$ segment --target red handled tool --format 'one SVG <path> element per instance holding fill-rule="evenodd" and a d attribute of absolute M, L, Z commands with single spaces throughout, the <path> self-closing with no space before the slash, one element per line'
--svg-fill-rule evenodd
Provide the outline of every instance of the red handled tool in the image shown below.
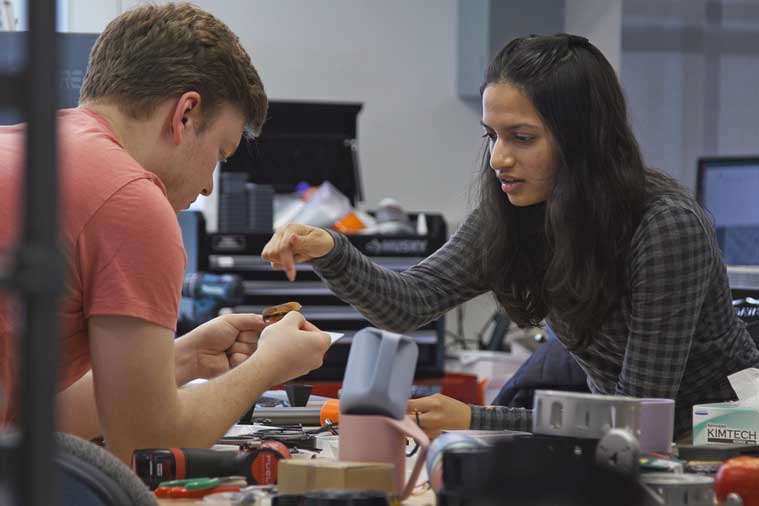
<path fill-rule="evenodd" d="M 152 491 L 157 488 L 161 482 L 191 478 L 237 476 L 243 476 L 249 484 L 274 484 L 277 480 L 278 460 L 291 457 L 286 445 L 278 441 L 266 440 L 257 448 L 246 451 L 218 451 L 209 449 L 187 448 L 147 449 L 135 450 L 132 457 L 132 469 Z"/>

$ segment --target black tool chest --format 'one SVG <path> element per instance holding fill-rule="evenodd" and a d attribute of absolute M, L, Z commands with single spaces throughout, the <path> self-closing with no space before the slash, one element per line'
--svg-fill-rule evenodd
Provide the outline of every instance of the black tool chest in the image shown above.
<path fill-rule="evenodd" d="M 299 182 L 317 185 L 328 180 L 355 204 L 363 199 L 358 164 L 356 137 L 356 122 L 361 104 L 286 102 L 272 102 L 262 135 L 255 139 L 243 139 L 237 151 L 221 168 L 221 186 L 230 181 L 238 181 L 242 172 L 247 182 L 272 186 L 276 193 L 292 193 Z M 295 300 L 303 305 L 302 312 L 307 319 L 325 331 L 343 332 L 347 335 L 332 347 L 325 357 L 324 366 L 308 375 L 308 379 L 337 380 L 342 379 L 353 332 L 371 325 L 356 309 L 342 301 L 323 284 L 309 264 L 298 265 L 296 281 L 289 282 L 282 271 L 275 271 L 260 257 L 260 253 L 271 236 L 271 231 L 226 229 L 206 237 L 207 256 L 199 263 L 206 272 L 239 274 L 244 280 L 245 294 L 243 302 L 235 311 L 260 313 L 264 307 Z M 381 266 L 397 271 L 402 271 L 414 265 L 440 247 L 447 238 L 447 227 L 442 215 L 425 213 L 428 232 L 424 235 L 350 235 L 349 240 L 360 250 Z M 420 347 L 416 378 L 442 377 L 444 357 L 444 317 L 410 333 Z M 418 215 L 413 213 L 408 215 L 414 224 Z M 221 187 L 222 194 L 229 190 Z"/>

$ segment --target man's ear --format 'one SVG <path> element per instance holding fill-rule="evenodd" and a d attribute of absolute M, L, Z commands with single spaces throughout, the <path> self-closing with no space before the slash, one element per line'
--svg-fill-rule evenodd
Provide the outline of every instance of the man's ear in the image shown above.
<path fill-rule="evenodd" d="M 192 131 L 196 131 L 200 123 L 200 111 L 201 97 L 199 93 L 194 91 L 189 91 L 181 95 L 176 102 L 171 119 L 171 132 L 173 142 L 178 145 L 183 141 L 188 132 Z"/>

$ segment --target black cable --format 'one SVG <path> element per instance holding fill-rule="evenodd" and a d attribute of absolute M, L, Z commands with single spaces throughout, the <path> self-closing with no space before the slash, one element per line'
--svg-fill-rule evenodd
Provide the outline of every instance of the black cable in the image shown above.
<path fill-rule="evenodd" d="M 337 432 L 338 424 L 336 423 L 328 422 L 323 426 L 318 428 L 306 430 L 302 431 L 306 434 L 318 434 L 326 432 L 329 432 L 336 436 L 339 433 Z"/>
<path fill-rule="evenodd" d="M 411 451 L 411 452 L 406 454 L 406 457 L 410 457 L 416 454 L 419 448 L 419 443 L 415 441 L 415 446 Z M 414 413 L 417 426 L 421 428 L 420 419 L 420 412 L 417 410 L 415 410 Z"/>
<path fill-rule="evenodd" d="M 410 452 L 406 454 L 406 457 L 410 457 L 416 454 L 418 450 L 420 445 L 415 440 L 415 446 Z"/>

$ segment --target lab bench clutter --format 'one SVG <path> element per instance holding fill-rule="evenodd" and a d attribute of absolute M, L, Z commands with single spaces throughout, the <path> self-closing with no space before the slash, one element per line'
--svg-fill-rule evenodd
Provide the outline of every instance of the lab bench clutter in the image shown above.
<path fill-rule="evenodd" d="M 759 448 L 756 437 L 759 426 L 759 370 L 746 370 L 729 378 L 742 400 L 718 406 L 725 411 L 706 421 L 699 418 L 706 406 L 693 406 L 694 438 L 706 427 L 707 438 L 697 445 L 672 443 L 674 401 L 667 399 L 646 399 L 543 390 L 535 394 L 532 431 L 448 431 L 430 442 L 418 424 L 418 418 L 406 412 L 419 348 L 410 337 L 367 327 L 353 337 L 340 399 L 305 399 L 306 385 L 292 385 L 287 394 L 294 407 L 282 403 L 280 410 L 303 409 L 320 414 L 311 428 L 298 424 L 273 424 L 254 410 L 247 422 L 234 425 L 213 449 L 147 449 L 134 451 L 132 469 L 165 505 L 176 499 L 195 499 L 197 504 L 220 505 L 387 505 L 396 503 L 487 506 L 499 504 L 628 505 L 703 506 L 721 504 L 752 506 L 759 504 Z M 750 421 L 743 412 L 748 409 L 752 414 Z"/>

